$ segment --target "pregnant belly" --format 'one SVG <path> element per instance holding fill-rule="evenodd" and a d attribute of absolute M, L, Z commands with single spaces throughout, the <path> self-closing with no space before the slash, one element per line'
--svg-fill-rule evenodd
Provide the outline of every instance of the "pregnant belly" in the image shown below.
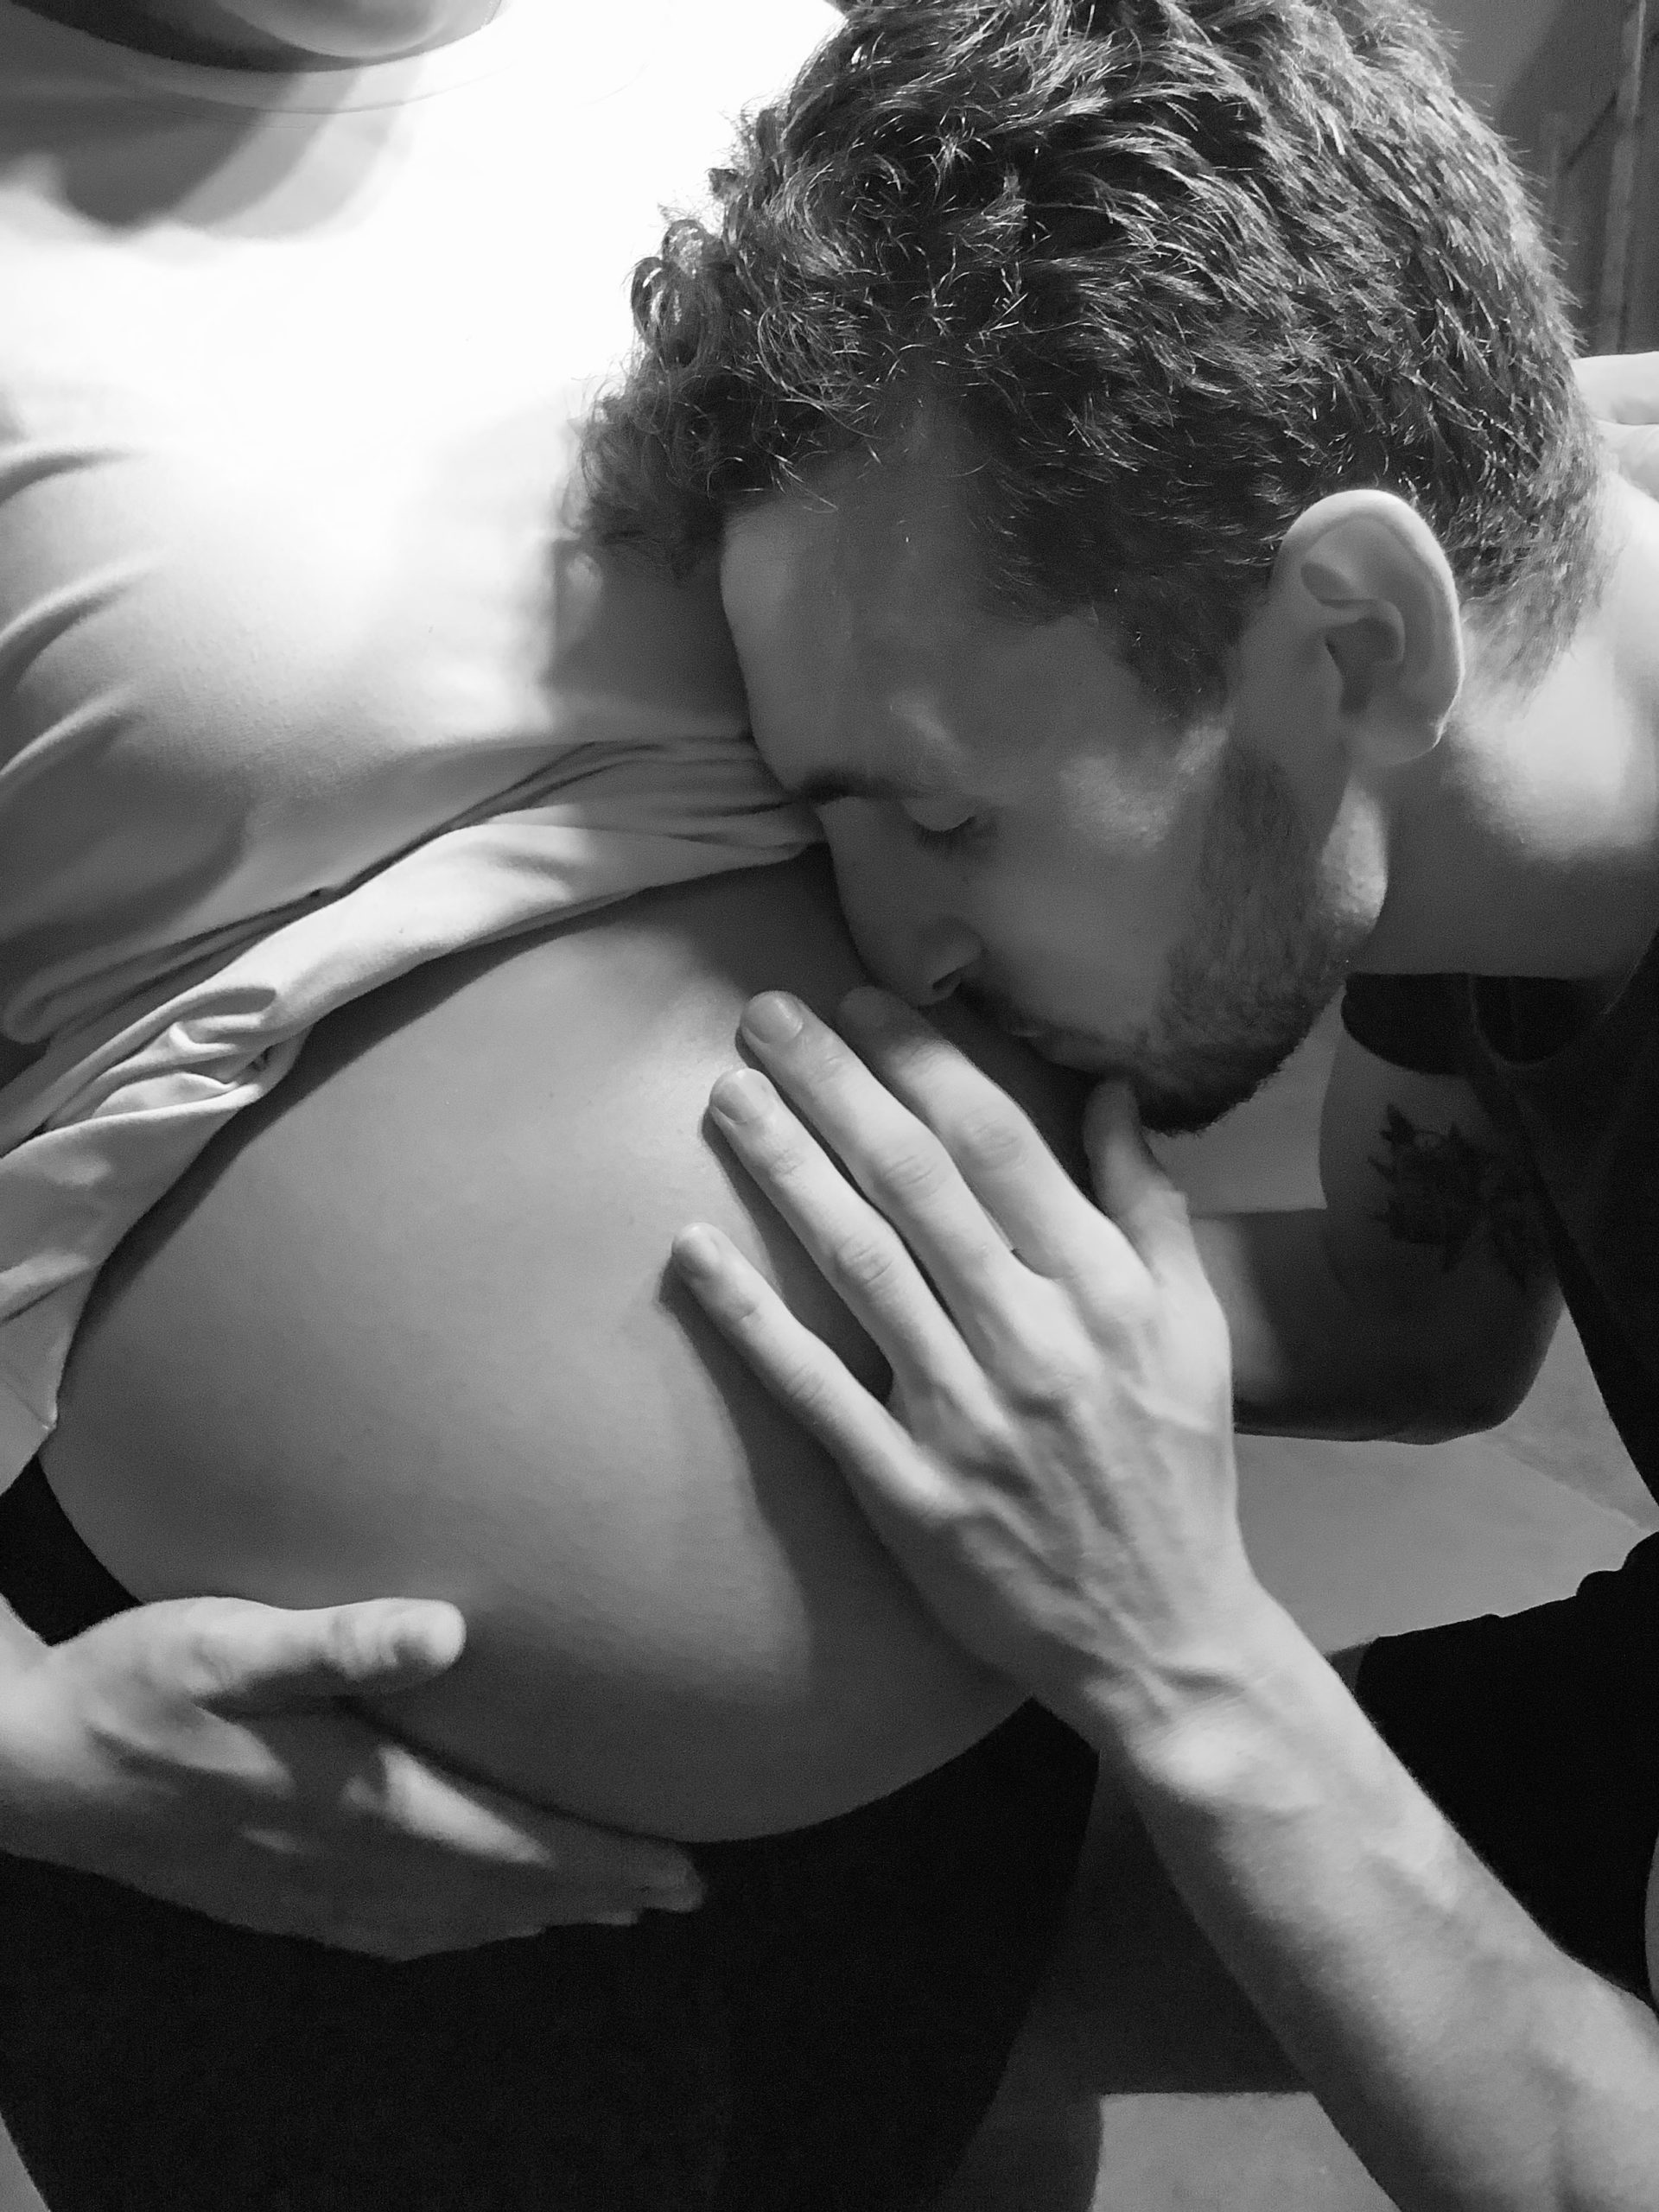
<path fill-rule="evenodd" d="M 685 1840 L 752 1835 L 812 1823 L 899 1788 L 988 1733 L 1017 1700 L 936 1630 L 869 1533 L 833 1468 L 738 1364 L 664 1269 L 672 1232 L 694 1216 L 724 1226 L 873 1388 L 881 1363 L 709 1133 L 703 1109 L 751 990 L 785 984 L 827 1011 L 860 975 L 817 858 L 651 897 L 559 931 L 438 963 L 322 1024 L 286 1084 L 227 1131 L 106 1268 L 73 1356 L 46 1467 L 56 1495 L 95 1554 L 140 1598 L 221 1592 L 302 1606 L 391 1592 L 451 1598 L 467 1617 L 467 1648 L 450 1675 L 383 1708 L 388 1723 L 464 1771 L 588 1817 Z M 950 1027 L 1058 1133 L 1076 1128 L 1076 1088 L 1006 1040 L 955 1014 Z"/>

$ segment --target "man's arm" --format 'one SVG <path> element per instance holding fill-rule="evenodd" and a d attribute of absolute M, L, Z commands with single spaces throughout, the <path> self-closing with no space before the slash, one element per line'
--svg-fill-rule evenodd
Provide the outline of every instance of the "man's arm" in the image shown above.
<path fill-rule="evenodd" d="M 709 1313 L 838 1459 L 873 1522 L 944 1625 L 1088 1736 L 1119 1766 L 1185 1898 L 1342 2131 L 1405 2212 L 1641 2212 L 1659 2199 L 1659 2025 L 1648 2008 L 1560 1952 L 1466 1847 L 1376 1734 L 1335 1674 L 1254 1577 L 1237 1525 L 1227 1335 L 1178 1197 L 1146 1151 L 1126 1092 L 1100 1092 L 1090 1106 L 1090 1147 L 1102 1212 L 1090 1209 L 1010 1105 L 895 1004 L 856 999 L 842 1009 L 868 1067 L 809 1019 L 788 1039 L 747 1026 L 755 1055 L 839 1152 L 854 1179 L 842 1177 L 757 1076 L 722 1085 L 711 1103 L 740 1154 L 887 1352 L 895 1372 L 889 1408 L 878 1406 L 712 1231 L 682 1239 L 677 1255 Z"/>
<path fill-rule="evenodd" d="M 1271 1600 L 1256 1600 L 1231 1649 L 1230 1674 L 1169 1727 L 1123 1730 L 1110 1709 L 1092 1715 L 1097 1739 L 1111 1740 L 1157 1851 L 1194 1916 L 1351 2144 L 1405 2212 L 1485 2207 L 1499 2212 L 1637 2212 L 1659 2191 L 1659 2024 L 1650 2009 L 1560 1952 L 1467 1847 L 1371 1727 L 1331 1669 Z"/>
<path fill-rule="evenodd" d="M 1468 1084 L 1454 1077 L 1414 1074 L 1381 1060 L 1343 1033 L 1327 1093 L 1319 1142 L 1324 1208 L 1203 1219 L 1193 1226 L 1205 1270 L 1229 1319 L 1238 1427 L 1256 1433 L 1429 1441 L 1495 1427 L 1524 1398 L 1548 1346 L 1561 1306 L 1548 1252 L 1522 1174 Z"/>

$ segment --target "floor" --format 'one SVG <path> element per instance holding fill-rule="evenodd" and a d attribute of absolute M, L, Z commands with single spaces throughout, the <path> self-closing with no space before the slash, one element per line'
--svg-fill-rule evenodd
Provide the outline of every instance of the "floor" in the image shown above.
<path fill-rule="evenodd" d="M 939 2212 L 1370 2212 L 1389 2203 L 1335 2133 L 1187 1918 L 1119 1796 L 1103 1786 L 1068 1928 L 996 2104 Z M 1567 1591 L 1584 1573 L 1617 1562 L 1659 1516 L 1609 1427 L 1571 1329 L 1562 1330 L 1529 1402 L 1503 1430 L 1443 1446 L 1330 1446 L 1249 1438 L 1240 1441 L 1242 1506 L 1247 1540 L 1259 1573 L 1325 1649 L 1378 1633 L 1541 1602 Z M 1214 1135 L 1165 1148 L 1167 1160 L 1199 1206 L 1302 1205 L 1317 1198 L 1312 1143 L 1332 1034 L 1325 1029 L 1259 1100 Z M 0 2212 L 39 2212 L 39 2203 L 0 2137 Z"/>

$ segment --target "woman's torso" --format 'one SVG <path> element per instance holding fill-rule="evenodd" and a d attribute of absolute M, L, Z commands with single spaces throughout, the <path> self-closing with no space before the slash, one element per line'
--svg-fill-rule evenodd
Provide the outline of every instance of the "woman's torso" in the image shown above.
<path fill-rule="evenodd" d="M 486 1778 L 593 1817 L 686 1838 L 753 1834 L 807 1824 L 901 1785 L 986 1733 L 1017 1700 L 936 1633 L 862 1522 L 835 1471 L 746 1374 L 665 1274 L 671 1236 L 693 1217 L 726 1226 L 868 1382 L 880 1387 L 880 1360 L 706 1130 L 704 1107 L 750 990 L 785 984 L 828 1011 L 860 972 L 817 858 L 647 897 L 563 930 L 446 960 L 332 1017 L 272 1099 L 241 1117 L 107 1268 L 71 1366 L 48 1472 L 72 1520 L 115 1575 L 143 1597 L 219 1589 L 297 1605 L 395 1591 L 454 1597 L 469 1617 L 469 1648 L 451 1676 L 388 1709 L 399 1728 Z M 1062 1144 L 1077 1125 L 1073 1084 L 965 1016 L 949 1024 L 1035 1106 Z"/>

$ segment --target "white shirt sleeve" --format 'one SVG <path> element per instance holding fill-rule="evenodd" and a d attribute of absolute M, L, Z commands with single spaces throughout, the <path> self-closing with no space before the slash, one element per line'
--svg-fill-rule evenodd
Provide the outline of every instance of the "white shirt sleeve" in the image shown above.
<path fill-rule="evenodd" d="M 282 1079 L 316 1020 L 427 960 L 658 886 L 792 855 L 813 836 L 810 819 L 785 803 L 746 738 L 725 684 L 728 648 L 710 582 L 684 588 L 622 574 L 569 543 L 556 549 L 558 629 L 549 689 L 559 709 L 527 774 L 456 810 L 443 766 L 393 745 L 353 750 L 346 719 L 333 721 L 335 775 L 302 793 L 331 817 L 327 837 L 296 833 L 299 799 L 246 742 L 227 757 L 222 729 L 253 730 L 280 761 L 305 753 L 297 723 L 319 709 L 317 681 L 296 686 L 238 644 L 270 642 L 232 620 L 202 575 L 173 572 L 156 556 L 73 561 L 72 522 L 102 457 L 37 468 L 15 448 L 10 480 L 36 510 L 29 529 L 0 525 L 0 543 L 37 582 L 7 613 L 8 671 L 0 773 L 0 967 L 8 1029 L 45 1052 L 0 1095 L 0 1481 L 16 1475 L 51 1429 L 58 1381 L 97 1268 L 228 1119 Z M 105 498 L 94 540 L 107 555 L 113 503 Z"/>
<path fill-rule="evenodd" d="M 353 106 L 333 79 L 322 107 L 259 113 L 93 70 L 83 40 L 0 7 L 0 1035 L 39 1055 L 0 1091 L 0 1485 L 16 1475 L 49 1432 L 75 1327 L 102 1262 L 229 1119 L 280 1081 L 321 1016 L 428 960 L 651 887 L 796 854 L 816 831 L 782 797 L 747 739 L 747 706 L 710 578 L 683 588 L 594 560 L 561 520 L 571 480 L 571 425 L 607 332 L 625 340 L 628 262 L 655 242 L 667 180 L 636 175 L 645 146 L 683 177 L 692 143 L 718 150 L 729 127 L 715 98 L 689 98 L 683 59 L 639 70 L 582 120 L 557 68 L 557 10 L 514 7 L 511 67 L 444 76 L 442 96 Z M 592 194 L 569 260 L 552 216 L 581 181 Z M 826 10 L 794 8 L 803 54 Z M 550 86 L 560 88 L 563 134 L 546 129 Z"/>

